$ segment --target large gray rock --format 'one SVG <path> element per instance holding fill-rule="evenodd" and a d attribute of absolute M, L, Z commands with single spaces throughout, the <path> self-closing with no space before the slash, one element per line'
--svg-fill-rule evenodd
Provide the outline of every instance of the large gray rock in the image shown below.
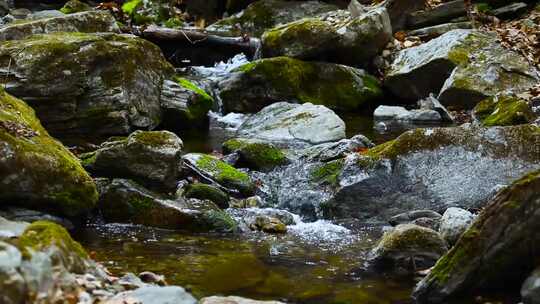
<path fill-rule="evenodd" d="M 373 116 L 375 121 L 384 121 L 405 122 L 424 123 L 428 123 L 441 122 L 442 118 L 438 111 L 427 109 L 420 109 L 408 110 L 403 107 L 399 106 L 389 106 L 381 105 L 375 109 Z"/>
<path fill-rule="evenodd" d="M 521 291 L 522 300 L 524 304 L 540 304 L 540 269 L 536 269 L 536 270 L 532 272 L 530 276 L 526 279 L 522 286 Z"/>
<path fill-rule="evenodd" d="M 120 293 L 113 298 L 105 302 L 105 304 L 118 304 L 127 303 L 150 304 L 196 304 L 197 300 L 183 288 L 178 286 L 171 286 L 161 287 L 152 286 L 146 287 L 139 288 L 133 291 L 129 291 Z"/>
<path fill-rule="evenodd" d="M 22 263 L 22 253 L 15 247 L 7 243 L 0 241 L 0 287 L 2 291 L 0 294 L 0 303 L 11 304 L 23 303 L 27 297 L 26 292 L 27 292 L 24 277 L 20 274 L 19 269 Z"/>
<path fill-rule="evenodd" d="M 319 60 L 354 65 L 369 65 L 372 58 L 382 51 L 392 38 L 392 29 L 386 8 L 381 7 L 368 11 L 357 17 L 353 17 L 349 12 L 341 11 L 328 13 L 316 18 L 306 18 L 271 29 L 262 36 L 262 52 L 265 57 L 287 56 L 307 60 Z"/>
<path fill-rule="evenodd" d="M 474 219 L 474 215 L 470 212 L 461 208 L 451 207 L 446 210 L 441 218 L 440 223 L 439 232 L 446 241 L 451 245 L 455 244 L 456 242 L 463 233 L 470 225 Z"/>
<path fill-rule="evenodd" d="M 4 239 L 8 239 L 18 237 L 23 234 L 24 230 L 26 229 L 29 224 L 25 222 L 21 222 L 11 221 L 0 216 L 0 240 Z"/>
<path fill-rule="evenodd" d="M 96 151 L 81 156 L 83 163 L 88 170 L 102 177 L 113 177 L 132 178 L 144 184 L 173 189 L 180 178 L 180 174 L 182 162 L 181 157 L 183 143 L 181 139 L 173 133 L 166 131 L 135 131 L 126 138 L 103 143 L 101 148 Z"/>
<path fill-rule="evenodd" d="M 194 231 L 232 231 L 236 229 L 236 222 L 209 200 L 201 201 L 194 199 L 187 200 L 180 198 L 173 200 L 162 197 L 129 180 L 119 179 L 114 179 L 110 181 L 102 181 L 103 185 L 100 190 L 100 199 L 98 203 L 98 207 L 107 222 L 131 223 L 169 229 L 178 229 Z"/>
<path fill-rule="evenodd" d="M 301 105 L 283 102 L 279 102 L 266 107 L 246 120 L 239 128 L 236 135 L 241 138 L 246 138 L 255 139 L 280 145 L 295 146 L 307 146 L 337 141 L 345 138 L 345 123 L 331 110 L 323 106 L 306 103 Z"/>
<path fill-rule="evenodd" d="M 319 1 L 294 1 L 272 0 L 260 0 L 250 5 L 244 10 L 230 17 L 222 19 L 206 28 L 207 31 L 223 33 L 232 36 L 240 36 L 244 34 L 257 37 L 261 35 L 265 31 L 278 25 L 283 24 L 329 11 L 336 10 L 336 6 L 323 3 Z"/>
<path fill-rule="evenodd" d="M 397 226 L 390 231 L 385 233 L 377 245 L 370 254 L 370 260 L 378 268 L 395 270 L 400 268 L 413 272 L 419 269 L 425 269 L 431 267 L 448 249 L 447 245 L 443 238 L 434 230 L 416 225 L 410 224 L 403 224 Z"/>
<path fill-rule="evenodd" d="M 48 18 L 37 18 L 29 20 L 14 22 L 0 28 L 0 41 L 25 39 L 36 34 L 45 34 L 59 32 L 81 32 L 85 33 L 108 32 L 120 33 L 120 30 L 113 16 L 108 11 L 91 11 L 65 15 L 59 12 L 60 16 L 56 16 Z"/>
<path fill-rule="evenodd" d="M 348 111 L 359 109 L 373 102 L 382 96 L 382 91 L 378 80 L 364 71 L 359 69 L 337 64 L 318 62 L 308 62 L 286 57 L 277 57 L 258 60 L 241 66 L 233 70 L 230 75 L 219 83 L 220 97 L 223 103 L 224 112 L 237 112 L 242 113 L 259 111 L 264 107 L 276 102 L 287 101 L 291 102 L 320 104 L 332 109 Z"/>
<path fill-rule="evenodd" d="M 406 132 L 396 139 L 371 149 L 366 154 L 347 157 L 338 172 L 333 174 L 337 189 L 325 206 L 327 211 L 326 215 L 334 218 L 352 217 L 367 220 L 388 220 L 391 216 L 411 210 L 426 209 L 441 212 L 449 207 L 456 206 L 468 209 L 482 207 L 492 195 L 493 189 L 510 183 L 529 171 L 540 167 L 540 155 L 537 150 L 540 143 L 540 128 L 530 125 L 524 125 L 513 127 L 475 128 L 460 127 L 448 128 L 420 129 Z"/>
<path fill-rule="evenodd" d="M 158 47 L 147 41 L 131 35 L 121 35 L 109 33 L 53 33 L 44 35 L 35 35 L 27 39 L 7 41 L 0 46 L 0 71 L 5 75 L 0 81 L 8 92 L 23 99 L 36 110 L 38 116 L 47 129 L 56 136 L 76 135 L 80 138 L 108 135 L 128 134 L 133 128 L 154 128 L 161 120 L 160 97 L 162 82 L 174 72 L 172 66 L 166 61 Z"/>
<path fill-rule="evenodd" d="M 418 303 L 446 303 L 453 298 L 467 294 L 474 294 L 482 289 L 489 288 L 493 290 L 509 288 L 509 282 L 523 282 L 537 266 L 540 249 L 537 245 L 540 241 L 540 234 L 537 232 L 540 226 L 540 172 L 538 170 L 525 175 L 497 194 L 480 214 L 469 229 L 463 234 L 455 246 L 445 255 L 441 258 L 427 276 L 415 288 L 413 296 Z"/>
<path fill-rule="evenodd" d="M 478 101 L 502 91 L 509 90 L 516 92 L 524 91 L 539 81 L 539 75 L 537 69 L 522 56 L 501 46 L 494 35 L 472 30 L 464 30 L 460 29 L 451 31 L 422 45 L 400 51 L 393 62 L 387 75 L 385 85 L 395 94 L 403 99 L 415 100 L 426 97 L 431 93 L 438 94 L 438 100 L 445 105 L 451 105 L 458 108 L 466 108 L 470 109 L 475 106 Z"/>

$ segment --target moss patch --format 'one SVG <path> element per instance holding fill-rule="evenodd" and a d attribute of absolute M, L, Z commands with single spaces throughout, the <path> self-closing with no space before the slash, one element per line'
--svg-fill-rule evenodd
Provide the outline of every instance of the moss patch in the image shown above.
<path fill-rule="evenodd" d="M 78 0 L 71 0 L 67 2 L 66 3 L 60 10 L 62 13 L 67 14 L 77 13 L 80 12 L 87 11 L 91 10 L 91 7 L 87 4 Z"/>
<path fill-rule="evenodd" d="M 223 149 L 224 153 L 238 152 L 240 156 L 240 162 L 249 168 L 257 170 L 269 170 L 275 167 L 288 163 L 288 159 L 282 150 L 269 143 L 256 142 L 240 139 L 232 139 L 227 141 L 223 145 Z"/>
<path fill-rule="evenodd" d="M 192 184 L 188 186 L 185 193 L 185 197 L 190 198 L 194 198 L 203 200 L 207 199 L 213 202 L 221 208 L 228 208 L 230 198 L 226 193 L 219 189 L 213 186 L 201 183 L 195 183 L 197 184 Z"/>
<path fill-rule="evenodd" d="M 26 228 L 23 234 L 18 240 L 18 244 L 25 257 L 28 258 L 32 255 L 29 249 L 36 251 L 44 251 L 53 246 L 54 246 L 61 250 L 63 254 L 68 255 L 74 254 L 81 258 L 88 258 L 88 255 L 80 244 L 72 239 L 66 229 L 57 224 L 46 221 L 36 221 Z"/>
<path fill-rule="evenodd" d="M 474 110 L 473 110 L 475 114 L 484 126 L 504 126 L 522 124 L 527 123 L 534 120 L 535 116 L 527 102 L 516 97 L 508 96 L 500 96 L 486 99 L 478 103 Z"/>
<path fill-rule="evenodd" d="M 344 159 L 338 159 L 324 164 L 319 167 L 315 168 L 311 173 L 311 177 L 313 181 L 325 183 L 334 186 L 339 186 L 339 176 L 344 165 Z"/>
<path fill-rule="evenodd" d="M 254 186 L 251 181 L 251 180 L 247 174 L 238 170 L 230 165 L 210 155 L 200 154 L 196 164 L 201 169 L 210 173 L 216 181 L 226 187 L 231 187 L 237 189 L 242 193 L 248 195 L 252 194 L 254 190 Z"/>
<path fill-rule="evenodd" d="M 198 120 L 205 117 L 210 109 L 213 107 L 214 99 L 205 91 L 192 82 L 184 78 L 176 77 L 175 79 L 179 85 L 192 92 L 195 93 L 195 97 L 188 101 L 188 108 L 187 119 L 194 120 Z"/>

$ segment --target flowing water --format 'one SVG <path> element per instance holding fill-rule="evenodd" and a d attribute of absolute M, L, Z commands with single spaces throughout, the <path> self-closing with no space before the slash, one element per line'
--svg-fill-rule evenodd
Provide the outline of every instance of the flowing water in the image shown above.
<path fill-rule="evenodd" d="M 366 226 L 353 222 L 341 225 L 327 221 L 304 222 L 297 216 L 294 225 L 288 226 L 288 233 L 284 235 L 273 235 L 256 232 L 233 234 L 197 234 L 163 230 L 131 225 L 111 224 L 92 224 L 76 233 L 76 237 L 97 261 L 103 262 L 115 275 L 131 272 L 151 271 L 165 276 L 169 284 L 181 285 L 188 289 L 197 297 L 216 295 L 235 295 L 261 299 L 282 300 L 291 303 L 343 303 L 388 304 L 410 303 L 410 293 L 417 279 L 407 276 L 388 275 L 367 270 L 365 264 L 367 255 L 384 230 L 384 226 Z M 186 152 L 207 152 L 220 151 L 222 142 L 235 134 L 218 126 L 222 116 L 211 112 L 210 129 L 183 132 L 180 136 L 184 142 Z M 342 119 L 347 123 L 347 137 L 362 133 L 378 144 L 396 137 L 403 130 L 376 131 L 371 116 L 364 114 L 342 114 Z M 227 63 L 221 63 L 213 67 L 193 67 L 189 69 L 192 78 L 210 82 L 225 76 L 233 69 L 246 61 L 245 57 L 237 56 Z M 232 123 L 239 118 L 234 115 Z"/>

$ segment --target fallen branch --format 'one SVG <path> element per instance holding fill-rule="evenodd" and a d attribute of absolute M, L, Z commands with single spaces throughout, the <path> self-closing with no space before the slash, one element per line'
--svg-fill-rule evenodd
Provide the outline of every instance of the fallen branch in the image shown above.
<path fill-rule="evenodd" d="M 155 26 L 150 26 L 142 31 L 141 36 L 155 42 L 163 41 L 188 43 L 194 46 L 211 47 L 233 48 L 239 52 L 242 52 L 251 57 L 255 56 L 260 46 L 260 40 L 256 38 L 242 37 L 224 37 L 211 34 L 201 30 L 174 29 Z"/>

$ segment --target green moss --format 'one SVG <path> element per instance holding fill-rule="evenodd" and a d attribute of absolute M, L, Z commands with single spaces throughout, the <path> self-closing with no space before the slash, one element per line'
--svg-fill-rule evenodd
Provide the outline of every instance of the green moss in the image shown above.
<path fill-rule="evenodd" d="M 194 198 L 203 200 L 207 199 L 213 202 L 221 208 L 228 208 L 230 198 L 226 193 L 219 189 L 213 186 L 201 183 L 197 183 L 189 185 L 185 193 L 185 197 L 190 198 Z"/>
<path fill-rule="evenodd" d="M 18 244 L 25 257 L 28 258 L 32 255 L 30 249 L 37 251 L 44 251 L 53 246 L 57 247 L 59 249 L 66 255 L 74 254 L 81 258 L 88 258 L 88 255 L 80 244 L 72 239 L 68 232 L 62 227 L 54 223 L 46 221 L 36 221 L 27 227 L 26 229 L 19 239 Z"/>
<path fill-rule="evenodd" d="M 208 223 L 212 230 L 216 231 L 225 232 L 234 232 L 238 230 L 237 222 L 229 215 L 223 211 L 219 210 L 211 210 L 206 212 L 205 213 L 205 217 Z"/>
<path fill-rule="evenodd" d="M 46 130 L 42 127 L 33 110 L 23 102 L 9 95 L 0 89 L 0 141 L 9 147 L 13 153 L 14 158 L 1 161 L 6 174 L 20 175 L 18 179 L 27 181 L 25 187 L 21 188 L 20 184 L 3 183 L 0 187 L 0 197 L 4 197 L 15 203 L 20 203 L 39 209 L 49 209 L 67 216 L 78 216 L 94 207 L 98 197 L 95 184 L 74 155 L 59 142 L 49 136 Z"/>
<path fill-rule="evenodd" d="M 240 163 L 241 163 L 249 168 L 257 170 L 269 170 L 277 166 L 286 164 L 288 160 L 282 150 L 269 143 L 256 142 L 243 139 L 231 139 L 223 143 L 223 152 L 226 153 L 238 152 L 240 156 Z"/>
<path fill-rule="evenodd" d="M 98 154 L 94 151 L 95 152 L 82 153 L 84 154 L 79 155 L 79 159 L 81 160 L 81 164 L 86 168 L 91 166 L 95 163 L 97 155 Z"/>
<path fill-rule="evenodd" d="M 367 103 L 380 97 L 382 93 L 378 79 L 346 66 L 323 63 L 312 63 L 286 57 L 275 57 L 255 61 L 239 67 L 234 71 L 244 73 L 243 78 L 253 81 L 258 86 L 263 86 L 265 91 L 273 92 L 273 98 L 280 99 L 295 99 L 302 103 L 308 102 L 327 106 L 334 109 L 343 110 L 354 110 Z M 233 100 L 241 100 L 245 90 L 249 90 L 253 88 L 240 88 L 221 92 L 222 99 Z M 265 95 L 259 98 L 267 98 Z"/>
<path fill-rule="evenodd" d="M 129 137 L 136 141 L 143 144 L 154 147 L 158 147 L 170 144 L 174 141 L 173 135 L 167 132 L 161 131 L 138 131 L 131 134 Z"/>
<path fill-rule="evenodd" d="M 251 181 L 251 180 L 247 174 L 238 170 L 230 165 L 210 155 L 201 154 L 197 162 L 197 166 L 206 171 L 211 173 L 217 182 L 221 184 L 226 187 L 232 187 L 249 196 L 254 190 L 254 186 Z"/>
<path fill-rule="evenodd" d="M 518 98 L 510 96 L 501 96 L 486 99 L 478 103 L 474 110 L 475 115 L 480 119 L 481 123 L 485 126 L 502 126 L 524 124 L 533 120 L 535 116 L 527 102 Z"/>
<path fill-rule="evenodd" d="M 481 2 L 482 3 L 477 3 L 474 5 L 476 10 L 479 12 L 484 13 L 488 13 L 493 9 L 489 3 Z"/>
<path fill-rule="evenodd" d="M 155 203 L 154 199 L 150 197 L 138 196 L 134 196 L 128 203 L 132 209 L 132 214 L 143 214 L 148 211 L 152 210 L 155 205 Z"/>
<path fill-rule="evenodd" d="M 130 16 L 133 16 L 136 10 L 143 2 L 142 0 L 129 0 L 122 5 L 122 11 L 126 14 Z"/>
<path fill-rule="evenodd" d="M 213 107 L 214 99 L 205 91 L 192 82 L 184 78 L 180 77 L 175 77 L 175 79 L 179 85 L 190 91 L 196 93 L 195 97 L 190 100 L 188 104 L 188 108 L 187 119 L 199 120 L 207 115 L 208 111 Z"/>
<path fill-rule="evenodd" d="M 71 0 L 67 2 L 66 3 L 60 10 L 62 13 L 67 14 L 77 13 L 80 12 L 87 11 L 91 10 L 91 7 L 87 4 L 78 0 Z"/>
<path fill-rule="evenodd" d="M 321 166 L 311 171 L 311 177 L 313 181 L 326 183 L 333 186 L 339 186 L 339 176 L 344 165 L 344 159 L 339 159 L 324 164 Z"/>
<path fill-rule="evenodd" d="M 184 25 L 184 21 L 177 17 L 171 17 L 164 22 L 164 25 L 169 28 L 179 28 L 183 26 Z"/>
<path fill-rule="evenodd" d="M 230 139 L 226 141 L 225 141 L 222 146 L 223 153 L 228 154 L 241 149 L 247 145 L 248 141 L 240 139 Z"/>

